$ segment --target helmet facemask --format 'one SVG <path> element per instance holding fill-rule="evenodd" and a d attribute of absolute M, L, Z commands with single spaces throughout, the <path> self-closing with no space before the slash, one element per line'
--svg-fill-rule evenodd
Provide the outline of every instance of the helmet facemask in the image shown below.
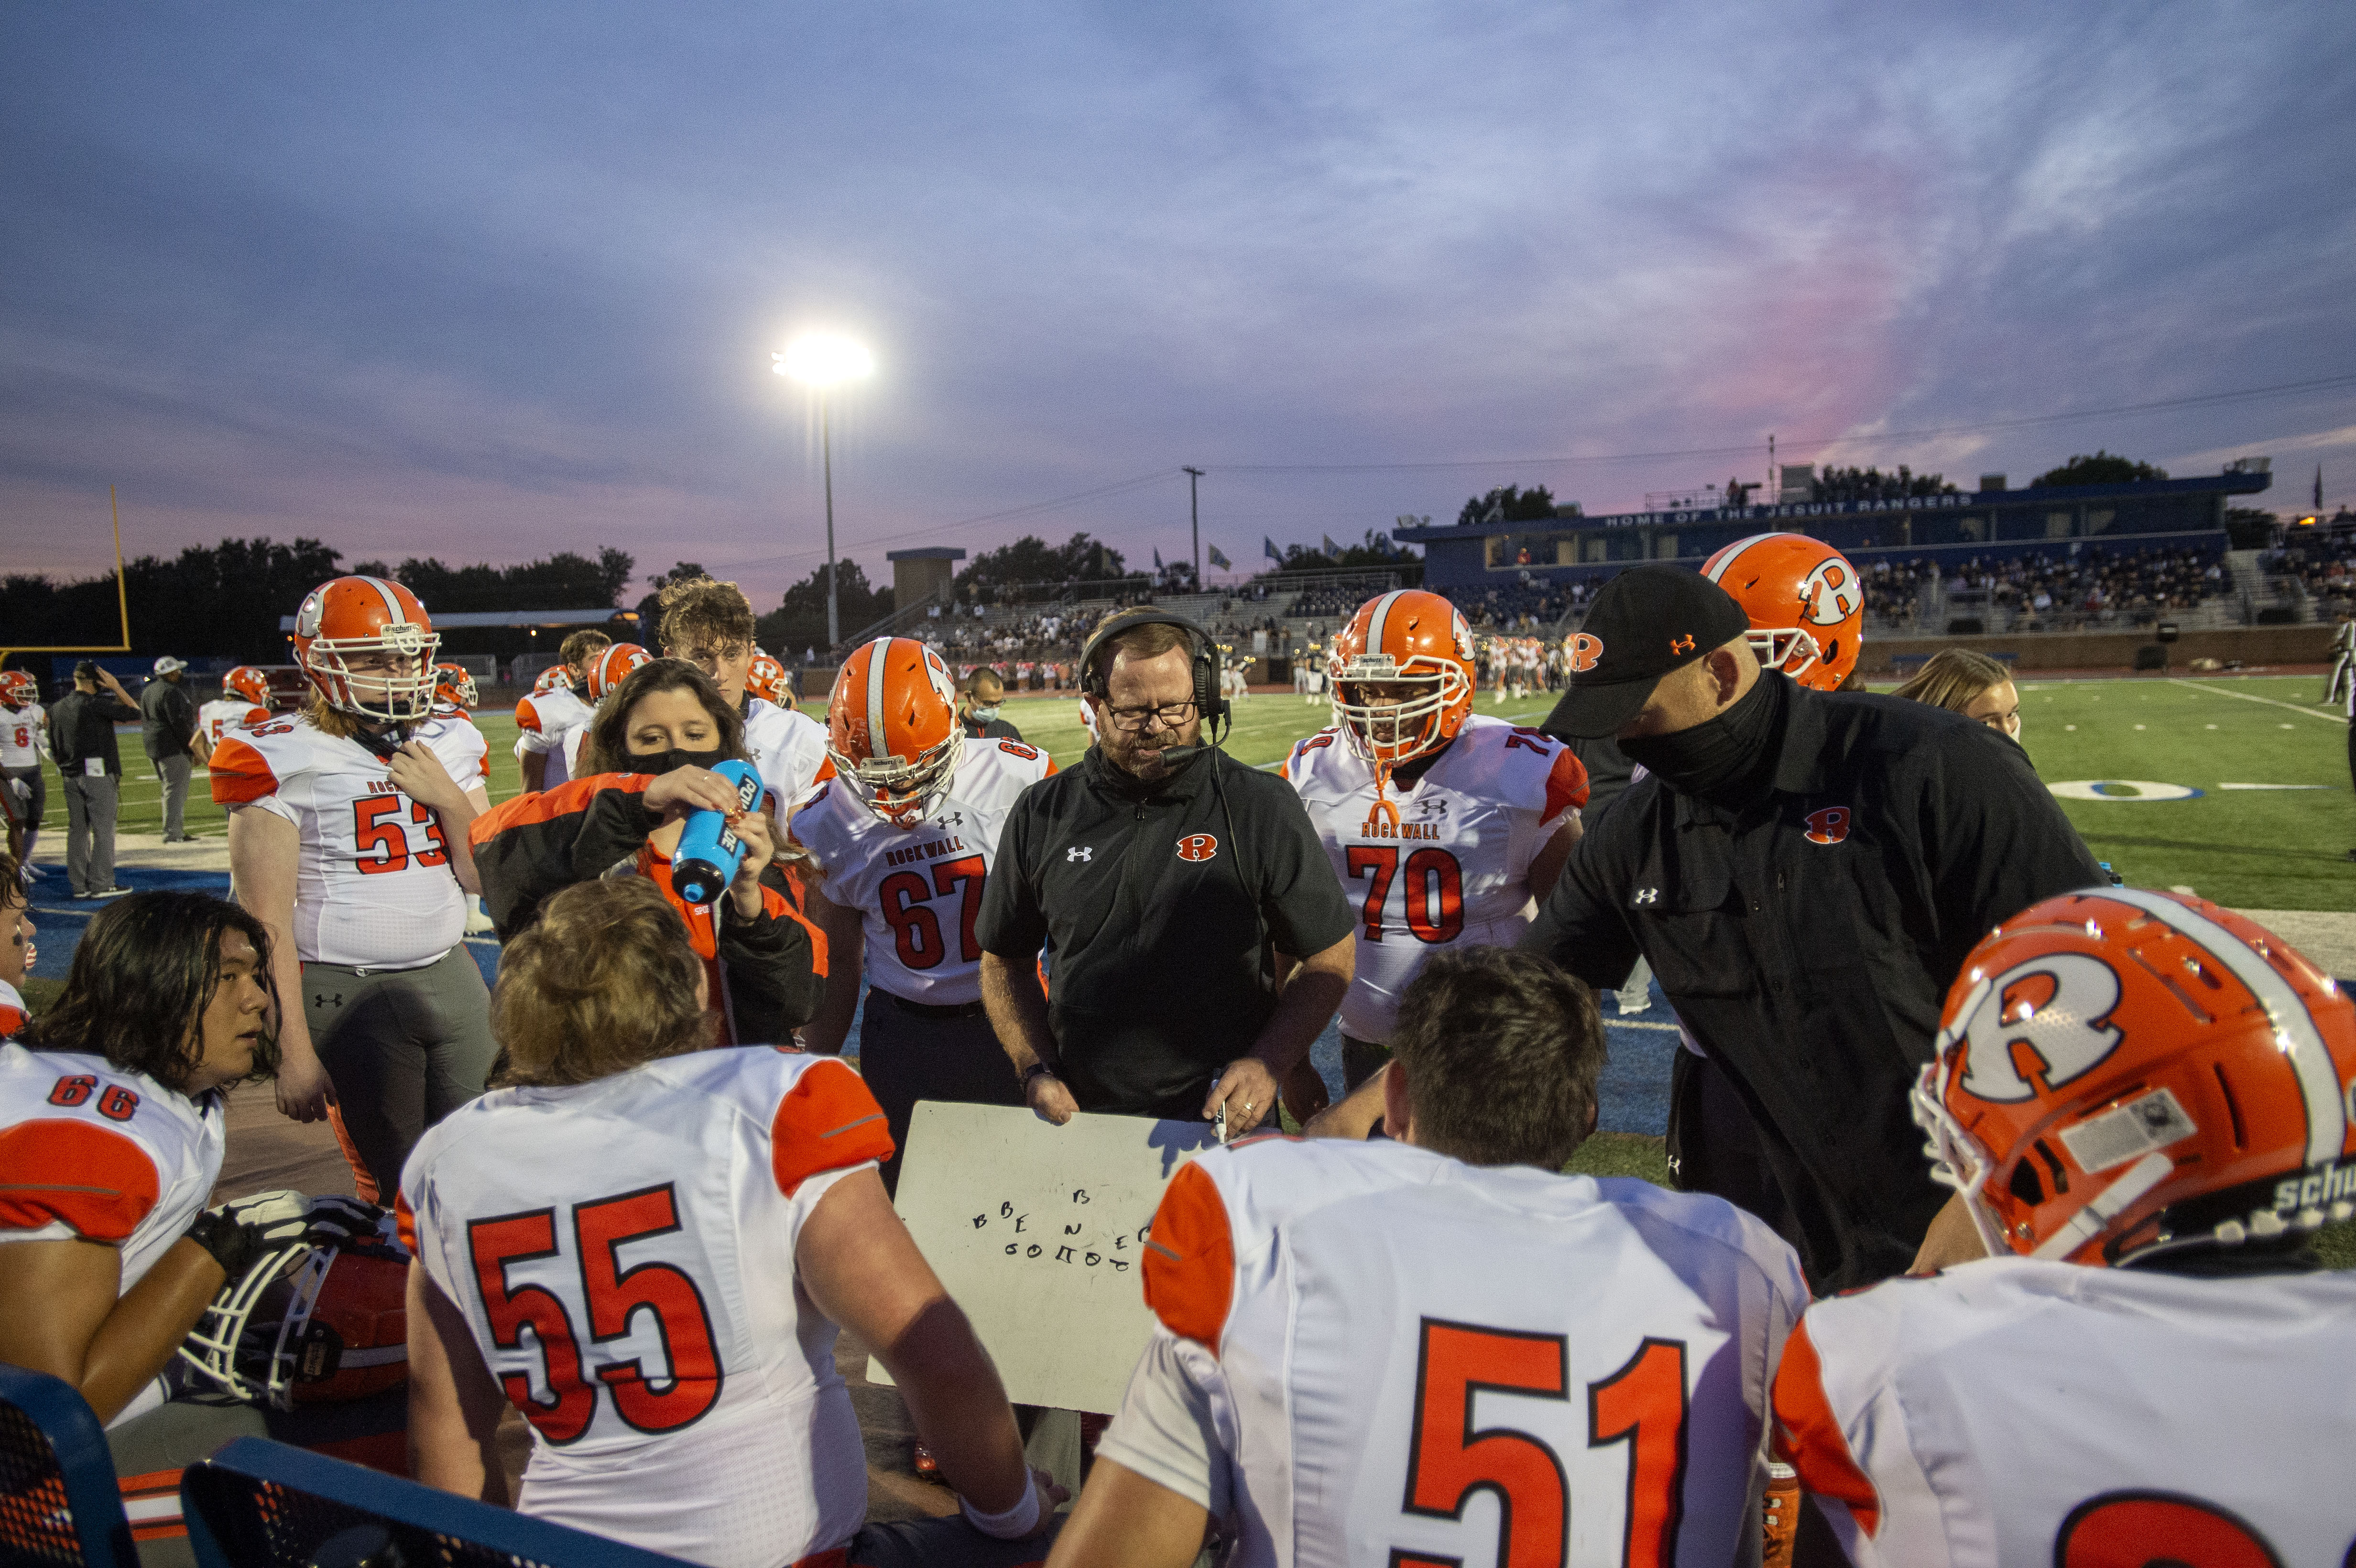
<path fill-rule="evenodd" d="M 1336 660 L 1332 680 L 1332 709 L 1351 752 L 1384 773 L 1446 743 L 1453 737 L 1444 732 L 1444 716 L 1470 689 L 1460 668 L 1451 663 L 1418 656 L 1400 663 L 1388 654 L 1358 654 Z M 1367 701 L 1364 687 L 1415 688 L 1417 694 L 1397 701 Z"/>
<path fill-rule="evenodd" d="M 1817 666 L 1824 655 L 1815 636 L 1805 628 L 1794 626 L 1777 628 L 1751 628 L 1746 638 L 1763 668 L 1778 670 L 1797 682 Z"/>
<path fill-rule="evenodd" d="M 828 753 L 845 786 L 874 814 L 905 831 L 921 826 L 936 804 L 949 793 L 962 749 L 963 734 L 955 729 L 941 741 L 908 762 L 892 754 L 858 761 L 830 745 Z"/>

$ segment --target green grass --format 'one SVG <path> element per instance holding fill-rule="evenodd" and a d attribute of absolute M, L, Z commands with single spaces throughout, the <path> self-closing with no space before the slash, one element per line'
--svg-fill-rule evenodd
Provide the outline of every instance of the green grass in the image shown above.
<path fill-rule="evenodd" d="M 1323 697 L 1312 706 L 1290 691 L 1252 697 L 1234 706 L 1234 722 L 1224 746 L 1228 754 L 1255 766 L 1280 763 L 1296 741 L 1331 723 L 1331 711 Z M 1026 741 L 1046 749 L 1061 770 L 1077 762 L 1088 744 L 1075 693 L 1058 693 L 1009 699 L 1001 715 L 1022 731 Z M 1484 692 L 1477 701 L 1477 712 L 1532 725 L 1542 720 L 1554 705 L 1553 696 L 1543 696 L 1505 705 Z"/>

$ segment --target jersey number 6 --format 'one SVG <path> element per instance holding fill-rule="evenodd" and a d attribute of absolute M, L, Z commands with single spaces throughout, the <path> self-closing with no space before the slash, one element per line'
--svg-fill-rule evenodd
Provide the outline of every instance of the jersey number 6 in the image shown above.
<path fill-rule="evenodd" d="M 897 955 L 903 965 L 914 971 L 937 966 L 948 955 L 940 925 L 928 902 L 936 894 L 945 897 L 963 887 L 959 916 L 959 955 L 965 963 L 978 962 L 980 955 L 976 928 L 986 875 L 986 863 L 980 855 L 937 862 L 931 868 L 931 888 L 920 871 L 897 871 L 881 883 L 878 892 L 883 916 L 893 930 Z"/>
<path fill-rule="evenodd" d="M 1474 1427 L 1474 1398 L 1481 1391 L 1566 1401 L 1569 1394 L 1566 1337 L 1505 1330 L 1428 1318 L 1423 1321 L 1413 1432 L 1403 1510 L 1418 1516 L 1461 1520 L 1473 1492 L 1488 1489 L 1499 1498 L 1498 1568 L 1557 1568 L 1567 1560 L 1569 1485 L 1560 1457 L 1543 1440 L 1528 1433 L 1504 1426 Z M 1587 1388 L 1590 1447 L 1631 1445 L 1622 1559 L 1622 1568 L 1665 1568 L 1674 1562 L 1681 1499 L 1686 1392 L 1682 1342 L 1648 1338 L 1621 1370 Z M 1392 1568 L 1439 1568 L 1462 1561 L 1394 1548 Z"/>

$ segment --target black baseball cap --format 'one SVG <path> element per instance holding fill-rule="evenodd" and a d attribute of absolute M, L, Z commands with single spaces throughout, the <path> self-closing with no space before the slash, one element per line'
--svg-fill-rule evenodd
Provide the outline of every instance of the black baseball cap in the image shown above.
<path fill-rule="evenodd" d="M 1646 565 L 1623 571 L 1598 594 L 1580 631 L 1571 636 L 1569 686 L 1541 728 L 1548 733 L 1584 739 L 1612 735 L 1635 717 L 1664 676 L 1698 659 L 1750 630 L 1747 614 L 1721 587 L 1691 570 L 1667 565 Z"/>

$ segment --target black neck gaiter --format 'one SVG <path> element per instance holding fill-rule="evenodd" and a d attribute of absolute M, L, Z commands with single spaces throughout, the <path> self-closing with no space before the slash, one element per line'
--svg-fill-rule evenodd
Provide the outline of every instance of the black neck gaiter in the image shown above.
<path fill-rule="evenodd" d="M 1625 754 L 1677 791 L 1730 809 L 1738 808 L 1761 793 L 1772 776 L 1780 746 L 1788 702 L 1787 681 L 1772 673 L 1763 673 L 1752 689 L 1714 719 L 1670 734 L 1621 740 L 1618 743 Z"/>

